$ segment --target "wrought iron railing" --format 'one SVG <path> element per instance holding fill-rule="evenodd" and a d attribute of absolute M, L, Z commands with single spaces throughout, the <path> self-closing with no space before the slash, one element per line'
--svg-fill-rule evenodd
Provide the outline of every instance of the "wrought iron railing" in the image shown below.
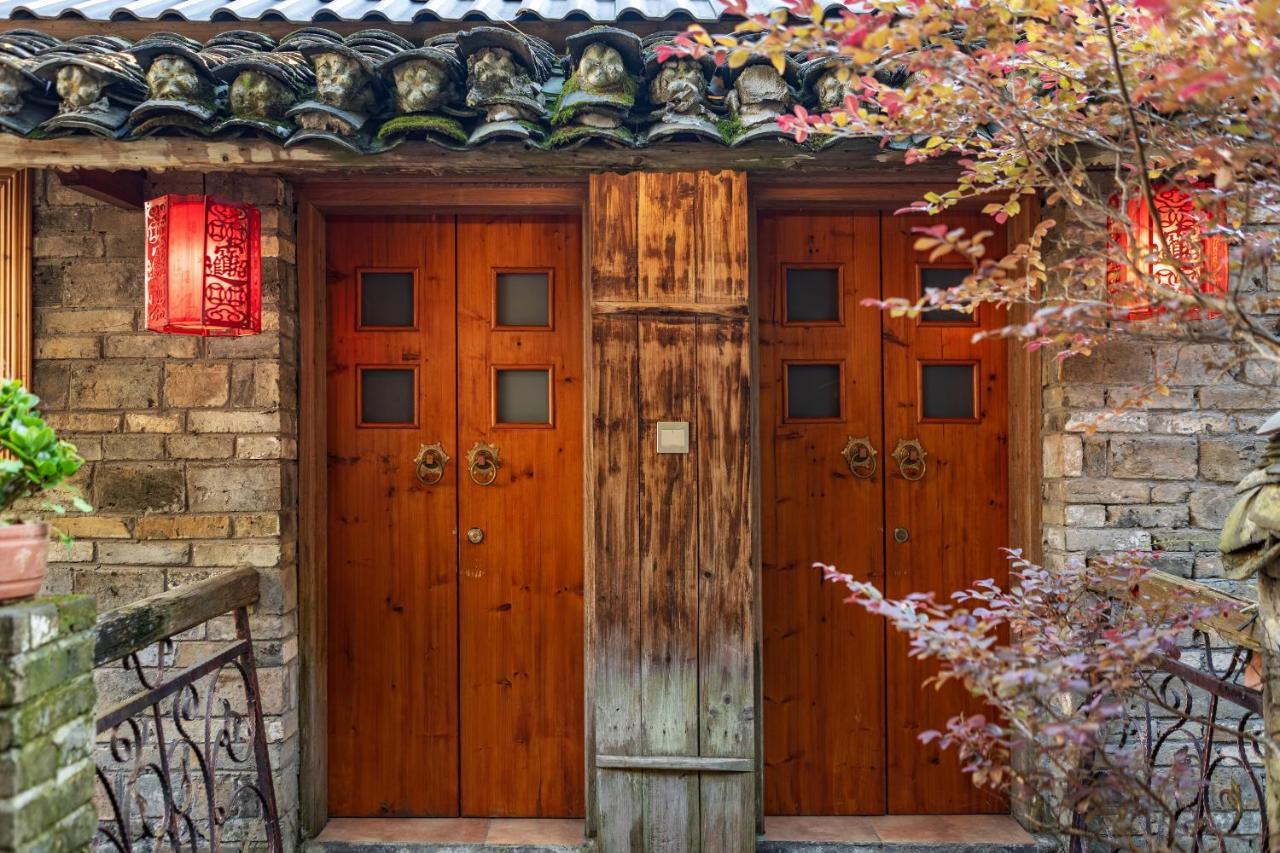
<path fill-rule="evenodd" d="M 1172 768 L 1176 762 L 1187 780 L 1156 836 L 1163 835 L 1171 850 L 1268 850 L 1269 835 L 1264 794 L 1264 727 L 1260 664 L 1262 648 L 1254 604 L 1200 584 L 1153 572 L 1142 581 L 1144 592 L 1157 597 L 1179 596 L 1202 605 L 1224 606 L 1225 612 L 1202 623 L 1178 658 L 1160 657 L 1136 703 L 1118 748 L 1139 750 L 1148 768 Z"/>
<path fill-rule="evenodd" d="M 143 851 L 162 849 L 200 851 L 253 846 L 277 853 L 283 849 L 247 608 L 258 599 L 258 575 L 251 569 L 238 569 L 155 596 L 102 615 L 96 626 L 95 667 L 120 666 L 133 686 L 129 695 L 100 711 L 97 721 L 98 747 L 99 826 L 94 850 Z M 171 638 L 230 613 L 234 639 L 197 645 L 206 655 L 190 665 L 179 666 L 182 647 Z"/>

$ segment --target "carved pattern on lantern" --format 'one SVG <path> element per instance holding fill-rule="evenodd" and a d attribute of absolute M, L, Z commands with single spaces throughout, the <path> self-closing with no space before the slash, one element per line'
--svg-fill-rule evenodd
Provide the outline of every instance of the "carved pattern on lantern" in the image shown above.
<path fill-rule="evenodd" d="M 206 323 L 229 328 L 249 328 L 251 319 L 250 290 L 251 255 L 250 250 L 249 215 L 246 209 L 213 201 L 208 208 L 206 233 L 204 301 L 203 314 Z"/>
<path fill-rule="evenodd" d="M 1146 267 L 1152 284 L 1161 289 L 1179 292 L 1189 283 L 1204 293 L 1225 293 L 1227 289 L 1228 263 L 1226 243 L 1221 236 L 1209 233 L 1214 219 L 1212 213 L 1199 207 L 1192 196 L 1179 187 L 1166 185 L 1154 189 L 1155 211 L 1153 216 L 1144 198 L 1131 199 L 1126 207 L 1130 231 L 1113 219 L 1109 224 L 1110 238 L 1119 253 L 1131 259 L 1131 263 Z M 1147 289 L 1127 264 L 1115 260 L 1107 265 L 1107 285 L 1111 294 L 1126 296 L 1131 320 L 1145 318 L 1165 309 L 1150 302 L 1160 294 L 1154 293 L 1145 298 L 1142 292 Z M 1165 245 L 1172 263 L 1163 260 Z M 1119 207 L 1119 199 L 1113 199 L 1113 206 Z M 1198 316 L 1193 309 L 1187 316 Z"/>
<path fill-rule="evenodd" d="M 150 329 L 164 322 L 168 315 L 168 201 L 166 197 L 153 200 L 148 204 L 146 212 L 146 241 L 145 276 L 147 284 L 147 324 Z"/>
<path fill-rule="evenodd" d="M 173 195 L 147 201 L 146 218 L 147 328 L 156 332 L 207 335 L 240 335 L 257 333 L 261 326 L 261 289 L 259 215 L 254 206 L 205 197 Z"/>

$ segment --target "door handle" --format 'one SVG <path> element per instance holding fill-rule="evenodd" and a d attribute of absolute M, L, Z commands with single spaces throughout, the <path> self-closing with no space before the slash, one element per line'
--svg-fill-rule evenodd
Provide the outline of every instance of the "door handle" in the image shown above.
<path fill-rule="evenodd" d="M 477 442 L 468 452 L 467 456 L 469 476 L 477 485 L 486 486 L 492 484 L 496 478 L 497 472 L 500 466 L 499 449 L 496 445 L 481 442 Z"/>
<path fill-rule="evenodd" d="M 422 444 L 414 461 L 416 474 L 420 482 L 425 485 L 436 485 L 443 477 L 445 469 L 450 459 L 441 443 L 437 442 L 432 444 Z"/>
<path fill-rule="evenodd" d="M 869 437 L 856 438 L 849 436 L 846 444 L 841 453 L 845 460 L 851 473 L 856 477 L 862 479 L 872 479 L 877 471 L 877 452 L 872 445 Z"/>
<path fill-rule="evenodd" d="M 899 439 L 892 456 L 898 464 L 900 473 L 904 479 L 911 481 L 918 481 L 924 477 L 926 470 L 925 457 L 928 455 L 918 439 Z"/>

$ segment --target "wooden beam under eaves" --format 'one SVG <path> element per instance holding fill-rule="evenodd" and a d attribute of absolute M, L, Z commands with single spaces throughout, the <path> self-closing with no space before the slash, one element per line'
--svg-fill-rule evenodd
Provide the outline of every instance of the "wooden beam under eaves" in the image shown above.
<path fill-rule="evenodd" d="M 98 200 L 129 210 L 141 209 L 145 200 L 144 191 L 144 172 L 135 170 L 115 171 L 77 168 L 58 173 L 59 181 L 66 187 Z"/>
<path fill-rule="evenodd" d="M 32 308 L 31 285 L 32 227 L 31 172 L 26 170 L 0 170 L 0 379 L 16 378 L 29 385 L 31 377 L 32 345 Z"/>

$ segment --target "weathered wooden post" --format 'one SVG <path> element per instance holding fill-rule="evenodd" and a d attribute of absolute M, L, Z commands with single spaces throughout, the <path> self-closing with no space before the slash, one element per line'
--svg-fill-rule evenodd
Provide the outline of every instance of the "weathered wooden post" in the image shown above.
<path fill-rule="evenodd" d="M 1258 433 L 1270 439 L 1262 466 L 1248 474 L 1237 487 L 1238 499 L 1224 523 L 1220 544 L 1227 576 L 1239 580 L 1256 576 L 1258 581 L 1259 619 L 1261 624 L 1264 728 L 1269 748 L 1264 752 L 1265 790 L 1265 812 L 1270 834 L 1267 849 L 1272 853 L 1280 853 L 1280 412 L 1265 421 Z"/>
<path fill-rule="evenodd" d="M 594 794 L 591 815 L 601 853 L 680 850 L 747 851 L 755 849 L 755 523 L 748 292 L 748 215 L 745 174 L 701 173 L 594 175 L 589 191 L 592 348 L 590 359 L 588 482 L 588 706 L 594 733 L 588 760 Z M 687 427 L 687 449 L 679 441 Z"/>

